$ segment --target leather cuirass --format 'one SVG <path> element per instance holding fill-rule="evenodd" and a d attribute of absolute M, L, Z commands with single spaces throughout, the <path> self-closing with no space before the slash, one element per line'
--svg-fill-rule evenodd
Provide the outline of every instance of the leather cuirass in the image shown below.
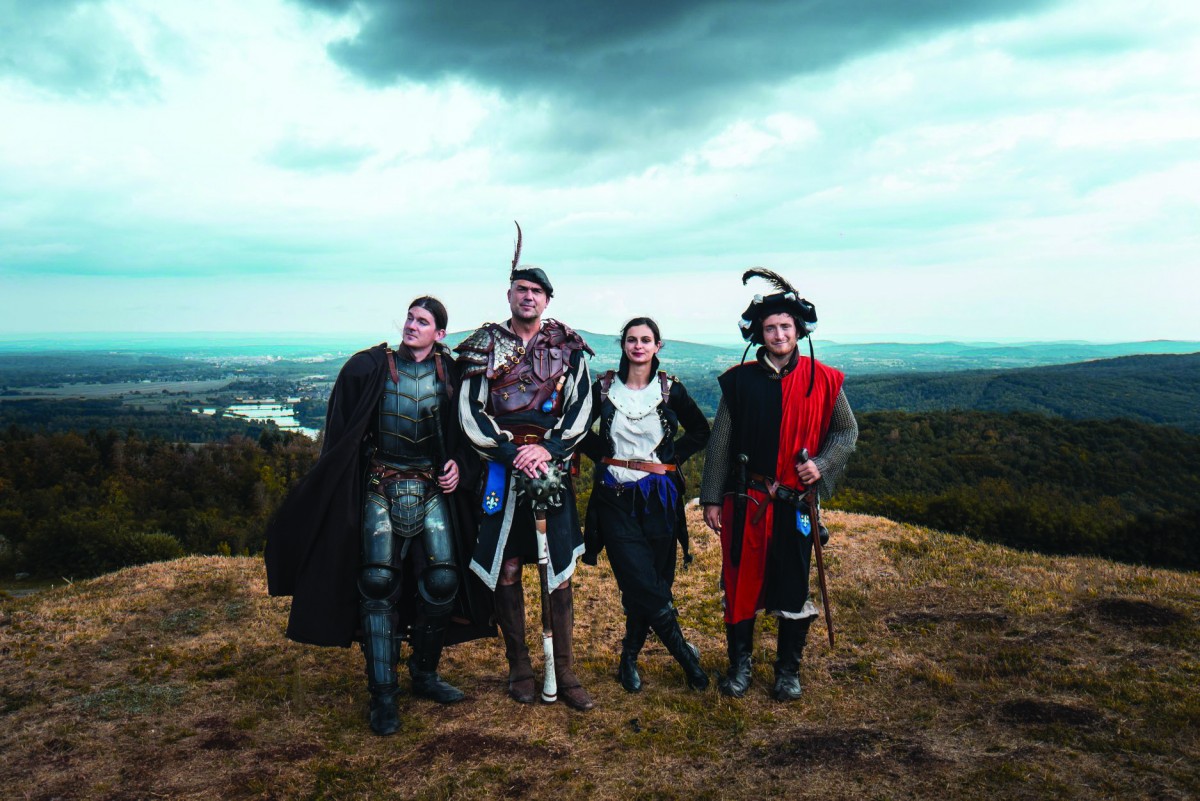
<path fill-rule="evenodd" d="M 386 378 L 378 409 L 377 439 L 378 455 L 411 464 L 418 461 L 431 462 L 438 447 L 435 414 L 434 410 L 444 389 L 438 379 L 435 363 L 433 357 L 417 363 L 394 356 L 395 372 Z"/>
<path fill-rule="evenodd" d="M 561 386 L 560 380 L 570 368 L 571 351 L 544 329 L 536 334 L 527 347 L 510 333 L 506 338 L 497 337 L 492 357 L 493 368 L 489 377 L 489 412 L 502 415 L 529 410 L 539 410 L 555 413 L 561 409 L 562 401 L 556 392 Z M 542 407 L 547 401 L 551 401 L 549 410 Z"/>

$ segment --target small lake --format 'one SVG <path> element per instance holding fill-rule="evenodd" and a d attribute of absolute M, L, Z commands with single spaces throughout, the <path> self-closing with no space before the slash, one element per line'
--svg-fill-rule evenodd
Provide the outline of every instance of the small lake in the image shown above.
<path fill-rule="evenodd" d="M 271 398 L 258 401 L 230 405 L 224 409 L 225 415 L 257 422 L 272 422 L 282 430 L 298 432 L 315 440 L 320 430 L 301 426 L 296 418 L 293 405 L 289 402 L 278 402 Z M 206 408 L 202 409 L 192 409 L 193 413 L 211 415 L 216 414 L 216 409 Z"/>

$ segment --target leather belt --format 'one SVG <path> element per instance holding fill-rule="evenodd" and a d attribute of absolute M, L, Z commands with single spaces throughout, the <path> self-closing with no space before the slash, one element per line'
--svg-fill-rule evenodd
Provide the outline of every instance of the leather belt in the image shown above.
<path fill-rule="evenodd" d="M 420 480 L 426 482 L 432 481 L 434 477 L 432 468 L 400 468 L 372 459 L 368 475 L 369 479 L 382 484 L 387 484 L 402 480 Z"/>
<path fill-rule="evenodd" d="M 534 444 L 539 444 L 545 439 L 546 429 L 533 425 L 521 424 L 509 426 L 510 427 L 501 426 L 501 430 L 506 431 L 511 434 L 513 443 L 517 445 Z"/>
<path fill-rule="evenodd" d="M 601 460 L 602 463 L 609 465 L 661 475 L 677 470 L 676 465 L 645 461 L 617 459 L 609 457 L 603 457 Z"/>

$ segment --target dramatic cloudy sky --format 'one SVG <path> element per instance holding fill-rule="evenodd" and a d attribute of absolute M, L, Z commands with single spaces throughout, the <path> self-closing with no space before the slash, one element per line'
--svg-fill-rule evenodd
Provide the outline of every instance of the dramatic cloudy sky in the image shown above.
<path fill-rule="evenodd" d="M 633 314 L 654 314 L 670 337 L 735 342 L 737 316 L 754 290 L 740 287 L 740 271 L 759 264 L 786 274 L 818 308 L 823 338 L 1200 339 L 1200 4 L 1192 0 L 656 0 L 652 2 L 301 0 L 40 0 L 0 0 L 0 335 L 94 331 L 382 332 L 385 336 L 414 294 L 433 291 L 451 306 L 451 329 L 501 317 L 516 218 L 525 230 L 525 262 L 546 267 L 558 290 L 549 312 L 582 329 L 612 331 Z"/>

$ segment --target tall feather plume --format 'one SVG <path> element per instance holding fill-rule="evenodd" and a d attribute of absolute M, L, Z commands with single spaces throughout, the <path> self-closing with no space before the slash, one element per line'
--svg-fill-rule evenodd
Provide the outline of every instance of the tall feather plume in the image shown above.
<path fill-rule="evenodd" d="M 510 273 L 510 282 L 512 279 L 512 273 L 516 271 L 519 261 L 522 244 L 522 233 L 518 222 L 514 220 L 517 230 L 517 238 Z"/>
<path fill-rule="evenodd" d="M 799 297 L 799 293 L 795 289 L 787 280 L 773 271 L 763 268 L 756 267 L 748 270 L 742 276 L 743 285 L 746 285 L 750 279 L 756 277 L 761 278 L 771 283 L 779 292 L 784 293 L 790 292 Z"/>

